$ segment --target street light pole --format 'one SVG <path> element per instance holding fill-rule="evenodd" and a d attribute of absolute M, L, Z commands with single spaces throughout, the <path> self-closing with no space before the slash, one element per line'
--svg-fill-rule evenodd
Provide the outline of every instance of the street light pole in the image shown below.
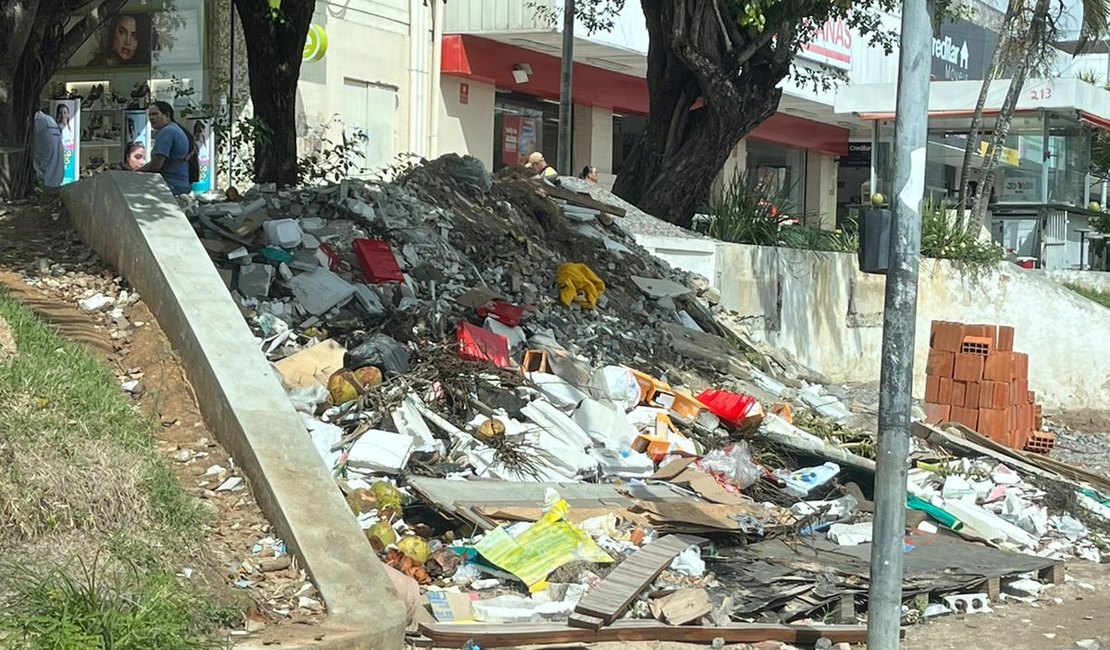
<path fill-rule="evenodd" d="M 921 230 L 921 207 L 925 180 L 931 40 L 933 31 L 928 0 L 904 0 L 901 21 L 901 40 L 895 128 L 893 185 L 890 199 L 893 209 L 890 264 L 886 281 L 880 389 L 878 454 L 875 481 L 875 512 L 871 555 L 867 645 L 869 650 L 898 650 L 900 633 L 907 470 L 916 319 Z"/>
<path fill-rule="evenodd" d="M 564 20 L 562 38 L 561 80 L 558 138 L 557 162 L 556 166 L 559 173 L 566 175 L 572 175 L 571 165 L 572 121 L 572 81 L 575 13 L 575 0 L 564 0 Z"/>

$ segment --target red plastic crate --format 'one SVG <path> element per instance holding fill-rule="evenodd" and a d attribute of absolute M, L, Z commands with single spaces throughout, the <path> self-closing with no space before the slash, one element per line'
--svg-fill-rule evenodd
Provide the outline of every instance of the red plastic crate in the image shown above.
<path fill-rule="evenodd" d="M 457 329 L 457 337 L 458 353 L 460 357 L 467 360 L 489 362 L 503 368 L 510 368 L 512 364 L 509 355 L 509 348 L 508 339 L 504 336 L 466 322 L 461 322 Z"/>
<path fill-rule="evenodd" d="M 476 310 L 479 316 L 484 317 L 490 316 L 502 323 L 510 327 L 515 327 L 519 325 L 523 318 L 524 308 L 510 303 L 495 299 L 480 307 Z"/>
<path fill-rule="evenodd" d="M 357 239 L 353 243 L 354 252 L 363 270 L 364 276 L 368 283 L 404 282 L 404 275 L 388 243 L 383 240 Z"/>

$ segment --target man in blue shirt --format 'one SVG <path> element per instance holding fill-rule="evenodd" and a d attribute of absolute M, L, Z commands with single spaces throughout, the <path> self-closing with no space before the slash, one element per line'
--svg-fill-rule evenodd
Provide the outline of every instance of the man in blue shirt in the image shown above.
<path fill-rule="evenodd" d="M 41 185 L 46 188 L 56 188 L 61 185 L 64 175 L 64 156 L 61 129 L 53 118 L 40 109 L 34 117 L 33 154 L 33 164 L 36 175 Z"/>
<path fill-rule="evenodd" d="M 160 173 L 175 196 L 185 195 L 191 192 L 188 161 L 190 156 L 195 155 L 189 137 L 183 128 L 174 121 L 174 109 L 168 102 L 156 101 L 148 107 L 148 118 L 153 128 L 157 130 L 151 161 L 137 171 Z"/>

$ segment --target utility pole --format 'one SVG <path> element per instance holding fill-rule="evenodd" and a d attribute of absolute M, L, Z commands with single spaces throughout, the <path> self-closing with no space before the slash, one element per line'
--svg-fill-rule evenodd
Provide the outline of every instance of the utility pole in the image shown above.
<path fill-rule="evenodd" d="M 890 199 L 893 210 L 890 263 L 886 283 L 880 388 L 878 455 L 875 482 L 875 512 L 871 555 L 867 646 L 869 650 L 897 650 L 899 646 L 901 611 L 907 472 L 916 319 L 921 230 L 921 208 L 925 176 L 932 25 L 928 0 L 903 0 L 900 38 L 901 42 L 895 126 L 893 186 Z"/>
<path fill-rule="evenodd" d="M 575 13 L 575 0 L 564 0 L 564 17 L 562 40 L 561 81 L 558 138 L 558 146 L 556 167 L 559 173 L 565 175 L 573 175 L 571 156 L 572 130 L 572 81 Z"/>

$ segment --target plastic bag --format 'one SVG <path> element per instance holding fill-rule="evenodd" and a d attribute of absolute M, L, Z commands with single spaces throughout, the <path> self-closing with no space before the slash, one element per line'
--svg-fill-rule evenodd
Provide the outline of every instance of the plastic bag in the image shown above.
<path fill-rule="evenodd" d="M 697 400 L 703 404 L 724 423 L 741 432 L 749 431 L 757 427 L 761 424 L 764 414 L 762 407 L 758 401 L 750 395 L 735 393 L 713 389 L 708 389 L 697 396 Z"/>
<path fill-rule="evenodd" d="M 712 451 L 698 461 L 698 466 L 707 471 L 723 475 L 742 489 L 749 487 L 759 480 L 763 473 L 762 469 L 753 462 L 746 442 L 741 441 L 723 449 Z"/>
<path fill-rule="evenodd" d="M 393 376 L 408 373 L 408 352 L 398 341 L 387 335 L 379 333 L 369 337 L 361 344 L 345 353 L 343 362 L 346 369 L 355 370 L 368 366 L 376 366 L 387 376 Z"/>

